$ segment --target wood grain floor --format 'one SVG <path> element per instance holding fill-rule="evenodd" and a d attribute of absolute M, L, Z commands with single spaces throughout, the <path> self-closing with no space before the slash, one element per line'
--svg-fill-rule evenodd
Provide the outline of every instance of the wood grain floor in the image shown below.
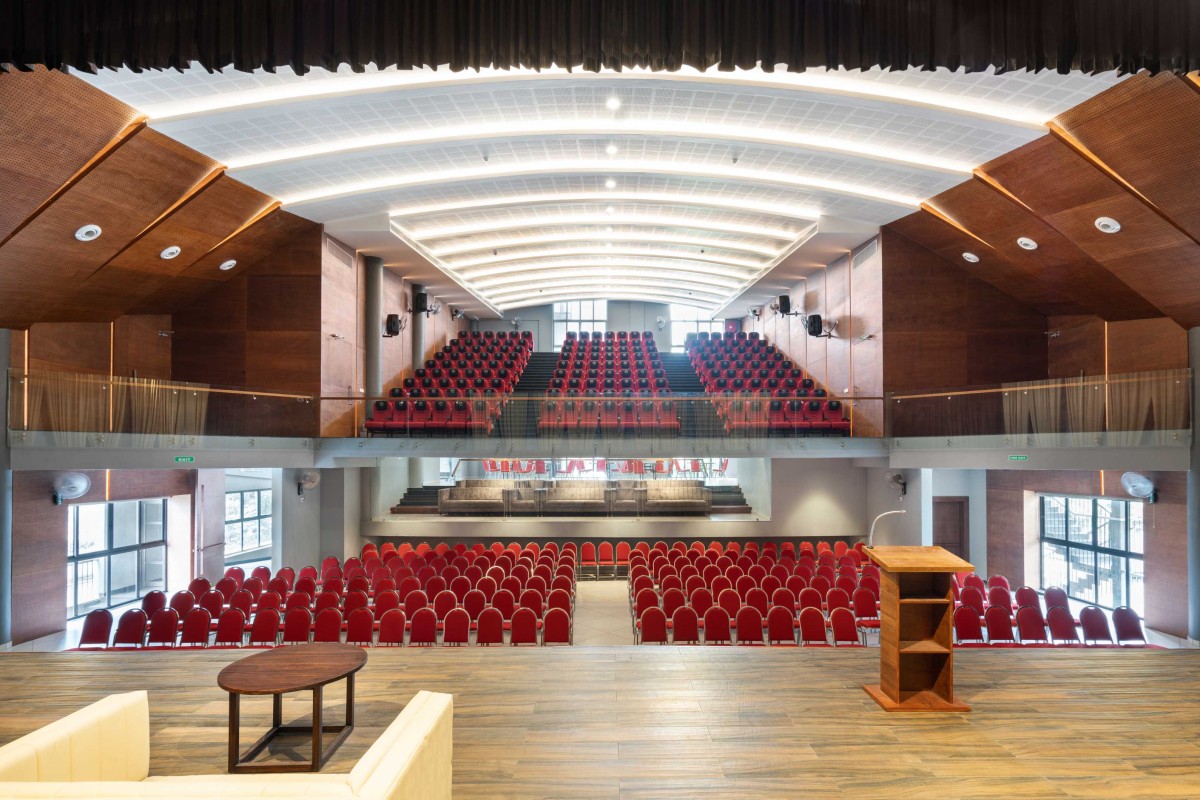
<path fill-rule="evenodd" d="M 418 689 L 455 694 L 455 798 L 745 798 L 778 797 L 913 798 L 1200 797 L 1200 654 L 1193 651 L 959 651 L 956 656 L 957 693 L 975 708 L 971 714 L 886 715 L 862 691 L 861 684 L 878 679 L 878 651 L 645 647 L 577 647 L 552 649 L 373 650 L 358 682 L 358 726 L 325 771 L 346 772 Z M 142 688 L 151 690 L 151 774 L 222 773 L 225 765 L 226 696 L 215 687 L 216 672 L 239 655 L 237 651 L 167 654 L 7 654 L 0 657 L 0 742 L 6 742 L 110 692 Z M 269 717 L 269 699 L 243 701 L 244 742 L 259 732 L 250 726 Z M 285 701 L 285 719 L 300 719 L 308 710 L 307 694 Z M 337 717 L 345 705 L 341 686 L 326 694 Z M 304 741 L 295 753 L 283 747 L 274 758 L 304 757 Z"/>

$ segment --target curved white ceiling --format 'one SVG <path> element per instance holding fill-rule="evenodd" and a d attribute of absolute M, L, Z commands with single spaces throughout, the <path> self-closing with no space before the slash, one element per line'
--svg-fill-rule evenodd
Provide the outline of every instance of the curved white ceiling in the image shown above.
<path fill-rule="evenodd" d="M 389 232 L 449 276 L 485 308 L 503 311 L 577 296 L 678 301 L 715 310 L 771 270 L 818 230 L 859 230 L 894 220 L 970 174 L 971 168 L 1043 134 L 1045 121 L 1119 80 L 1112 75 L 846 71 L 698 73 L 524 71 L 328 71 L 210 74 L 195 68 L 178 73 L 104 72 L 83 78 L 146 113 L 155 127 L 229 166 L 235 177 L 282 200 L 287 210 L 334 226 L 351 246 L 359 229 L 375 243 Z"/>

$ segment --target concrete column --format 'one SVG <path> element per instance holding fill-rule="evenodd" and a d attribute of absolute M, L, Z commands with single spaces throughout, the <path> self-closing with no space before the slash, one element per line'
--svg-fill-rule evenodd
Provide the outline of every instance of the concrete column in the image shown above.
<path fill-rule="evenodd" d="M 411 316 L 409 325 L 411 332 L 413 369 L 417 369 L 424 365 L 425 341 L 425 323 L 428 317 L 423 313 L 414 312 Z M 425 286 L 413 283 L 412 288 L 413 296 L 425 291 Z"/>
<path fill-rule="evenodd" d="M 383 304 L 383 259 L 375 256 L 368 256 L 365 260 L 365 328 L 364 332 L 365 356 L 365 389 L 367 398 L 377 398 L 383 396 L 382 338 L 385 322 Z M 372 404 L 368 409 L 368 416 L 373 409 Z"/>
<path fill-rule="evenodd" d="M 11 575 L 12 553 L 12 473 L 7 433 L 8 425 L 8 372 L 10 356 L 10 330 L 0 328 L 0 644 L 11 643 Z"/>
<path fill-rule="evenodd" d="M 1191 404 L 1192 437 L 1187 497 L 1188 526 L 1187 531 L 1188 598 L 1189 619 L 1188 634 L 1191 640 L 1200 640 L 1200 446 L 1196 434 L 1196 422 L 1200 417 L 1200 326 L 1188 330 L 1189 365 L 1193 373 Z"/>

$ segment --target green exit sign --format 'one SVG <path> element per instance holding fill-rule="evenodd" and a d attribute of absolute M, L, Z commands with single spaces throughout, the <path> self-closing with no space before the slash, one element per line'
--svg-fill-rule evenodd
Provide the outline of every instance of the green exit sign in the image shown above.
<path fill-rule="evenodd" d="M 1008 457 L 1010 461 L 1027 461 L 1029 457 L 1026 455 L 1009 455 Z"/>
<path fill-rule="evenodd" d="M 196 460 L 194 456 L 176 456 L 174 460 L 177 463 L 192 463 Z"/>

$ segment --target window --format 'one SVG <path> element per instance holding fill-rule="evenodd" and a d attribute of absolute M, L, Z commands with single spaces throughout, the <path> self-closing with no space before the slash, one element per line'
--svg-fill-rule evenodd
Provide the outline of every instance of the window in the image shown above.
<path fill-rule="evenodd" d="M 166 591 L 166 498 L 72 505 L 68 511 L 67 614 L 69 618 L 83 616 L 93 610 L 114 607 L 135 602 L 152 590 Z"/>
<path fill-rule="evenodd" d="M 1041 588 L 1063 587 L 1070 597 L 1084 603 L 1111 609 L 1121 606 L 1130 606 L 1140 615 L 1144 615 L 1144 576 L 1143 567 L 1144 507 L 1142 503 L 1109 498 L 1042 496 L 1040 500 L 1041 516 L 1041 555 L 1042 575 Z"/>
<path fill-rule="evenodd" d="M 700 309 L 692 306 L 680 304 L 671 304 L 669 310 L 671 325 L 671 352 L 684 352 L 687 335 L 691 333 L 707 332 L 712 333 L 724 333 L 724 321 L 710 319 L 708 315 Z"/>
<path fill-rule="evenodd" d="M 607 300 L 584 300 L 553 303 L 554 337 L 556 342 L 560 344 L 566 337 L 567 333 L 572 331 L 578 333 L 606 332 Z"/>
<path fill-rule="evenodd" d="M 225 529 L 225 556 L 269 546 L 272 540 L 272 490 L 267 489 L 226 492 Z"/>

